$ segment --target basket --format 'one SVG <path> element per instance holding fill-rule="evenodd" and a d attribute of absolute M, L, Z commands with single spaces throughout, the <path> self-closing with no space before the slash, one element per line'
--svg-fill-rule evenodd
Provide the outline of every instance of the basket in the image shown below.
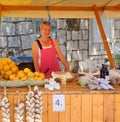
<path fill-rule="evenodd" d="M 40 80 L 36 81 L 30 80 L 29 79 L 25 81 L 20 81 L 22 80 L 18 81 L 13 81 L 7 80 L 9 81 L 1 80 L 0 81 L 0 87 L 19 87 L 32 86 L 42 86 L 47 83 L 49 82 L 46 80 L 42 80 L 38 81 Z"/>
<path fill-rule="evenodd" d="M 73 80 L 75 76 L 74 73 L 70 72 L 60 71 L 58 72 L 52 72 L 52 77 L 57 81 L 61 81 L 61 79 L 64 79 L 62 78 L 66 79 L 67 82 L 69 82 Z"/>

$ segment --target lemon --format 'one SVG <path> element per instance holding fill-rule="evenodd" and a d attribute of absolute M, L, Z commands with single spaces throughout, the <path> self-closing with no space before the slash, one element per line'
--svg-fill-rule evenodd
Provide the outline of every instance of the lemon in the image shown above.
<path fill-rule="evenodd" d="M 9 58 L 5 58 L 6 62 L 9 64 L 13 61 Z"/>
<path fill-rule="evenodd" d="M 25 75 L 19 80 L 27 80 L 27 76 Z"/>
<path fill-rule="evenodd" d="M 25 75 L 23 70 L 20 70 L 17 74 L 18 78 L 20 79 L 24 77 Z"/>
<path fill-rule="evenodd" d="M 14 63 L 16 62 L 12 62 L 8 65 L 10 65 L 10 68 L 16 67 L 18 66 Z"/>
<path fill-rule="evenodd" d="M 10 70 L 6 72 L 5 75 L 9 77 L 10 77 L 11 74 L 12 76 L 12 72 Z"/>
<path fill-rule="evenodd" d="M 34 75 L 37 77 L 41 76 L 40 75 L 40 73 L 36 71 L 35 73 L 34 71 Z"/>
<path fill-rule="evenodd" d="M 24 68 L 24 72 L 27 74 L 32 71 L 28 68 Z"/>
<path fill-rule="evenodd" d="M 42 77 L 38 77 L 37 80 L 43 80 L 43 78 Z"/>
<path fill-rule="evenodd" d="M 17 77 L 15 76 L 17 75 L 14 74 L 10 75 L 9 79 L 10 77 L 10 80 L 13 80 Z"/>
<path fill-rule="evenodd" d="M 40 76 L 43 80 L 45 78 L 45 74 L 44 73 L 40 73 Z"/>
<path fill-rule="evenodd" d="M 1 63 L 0 64 L 0 71 L 1 71 L 3 67 Z"/>
<path fill-rule="evenodd" d="M 11 70 L 10 69 L 9 65 L 5 65 L 3 68 L 4 72 L 5 71 Z"/>
<path fill-rule="evenodd" d="M 12 69 L 12 73 L 15 74 L 17 74 L 18 70 L 19 70 L 18 67 L 13 67 Z"/>
<path fill-rule="evenodd" d="M 28 72 L 28 76 L 29 78 L 33 78 L 34 77 L 34 73 L 32 72 Z"/>

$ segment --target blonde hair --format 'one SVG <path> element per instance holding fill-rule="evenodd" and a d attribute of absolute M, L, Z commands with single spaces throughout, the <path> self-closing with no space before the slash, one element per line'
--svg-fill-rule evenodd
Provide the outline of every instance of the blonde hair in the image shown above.
<path fill-rule="evenodd" d="M 41 28 L 45 25 L 50 27 L 51 25 L 51 23 L 47 21 L 43 21 L 40 27 Z"/>

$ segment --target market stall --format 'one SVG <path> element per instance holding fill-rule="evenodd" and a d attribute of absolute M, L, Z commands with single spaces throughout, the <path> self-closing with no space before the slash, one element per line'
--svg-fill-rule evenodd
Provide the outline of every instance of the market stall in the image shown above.
<path fill-rule="evenodd" d="M 119 113 L 120 113 L 119 99 L 120 95 L 120 89 L 119 85 L 120 73 L 115 70 L 110 71 L 110 81 L 104 80 L 106 79 L 99 78 L 99 73 L 94 74 L 86 73 L 81 73 L 75 74 L 67 72 L 52 72 L 52 78 L 47 78 L 41 77 L 39 73 L 34 72 L 34 78 L 32 75 L 28 75 L 32 73 L 27 67 L 22 72 L 18 70 L 17 75 L 16 73 L 14 77 L 14 73 L 11 68 L 12 74 L 8 77 L 11 79 L 7 79 L 8 73 L 3 74 L 0 75 L 5 77 L 0 79 L 0 121 L 2 122 L 6 121 L 7 122 L 11 121 L 12 122 L 35 122 L 33 121 L 44 122 L 72 122 L 76 121 L 77 122 L 94 122 L 98 121 L 101 122 L 105 121 L 110 122 L 116 122 L 120 121 Z M 23 72 L 27 75 L 27 79 L 22 79 L 24 78 Z M 4 58 L 4 64 L 6 60 L 8 61 L 9 58 Z M 2 67 L 2 74 L 6 68 Z M 13 64 L 13 60 L 11 63 L 9 60 L 9 65 Z M 37 74 L 37 79 L 35 78 Z"/>
<path fill-rule="evenodd" d="M 4 117 L 4 121 L 9 121 L 14 122 L 18 118 L 18 104 L 23 103 L 21 110 L 21 121 L 27 122 L 28 121 L 32 122 L 29 117 L 27 111 L 31 112 L 29 104 L 26 100 L 30 100 L 25 96 L 31 91 L 36 92 L 34 86 L 39 86 L 37 91 L 40 91 L 39 101 L 40 105 L 39 106 L 40 110 L 39 115 L 34 114 L 42 120 L 38 121 L 45 122 L 99 122 L 119 122 L 120 120 L 119 113 L 120 115 L 120 93 L 119 91 L 120 89 L 118 84 L 112 86 L 115 88 L 111 90 L 91 90 L 86 86 L 79 86 L 75 78 L 70 82 L 69 82 L 63 87 L 60 81 L 60 89 L 49 89 L 49 90 L 45 88 L 44 84 L 33 84 L 37 81 L 32 79 L 32 82 L 28 82 L 25 79 L 25 85 L 22 80 L 23 86 L 18 86 L 19 85 L 21 85 L 21 82 L 17 82 L 17 80 L 11 79 L 14 82 L 10 83 L 6 81 L 5 82 L 10 84 L 2 84 L 0 90 L 0 98 L 1 102 L 0 113 L 0 122 Z M 0 17 L 8 16 L 11 17 L 43 17 L 48 18 L 48 9 L 52 18 L 91 18 L 96 17 L 103 41 L 110 63 L 111 67 L 115 68 L 114 60 L 113 60 L 107 41 L 103 27 L 101 21 L 100 16 L 103 12 L 107 17 L 119 17 L 120 7 L 119 0 L 102 0 L 98 2 L 98 0 L 91 1 L 89 0 L 80 1 L 78 0 L 66 0 L 62 1 L 56 0 L 54 3 L 53 1 L 47 2 L 49 1 L 29 0 L 24 1 L 20 0 L 14 1 L 14 0 L 10 2 L 8 0 L 0 2 Z M 2 101 L 5 96 L 9 99 L 5 101 L 5 105 Z M 9 85 L 13 86 L 12 83 L 17 85 L 17 86 L 11 87 Z M 41 83 L 42 79 L 38 82 Z M 27 87 L 31 85 L 33 87 Z M 27 106 L 29 108 L 24 108 Z M 15 119 L 15 115 L 17 116 Z M 47 82 L 44 83 L 47 84 Z"/>

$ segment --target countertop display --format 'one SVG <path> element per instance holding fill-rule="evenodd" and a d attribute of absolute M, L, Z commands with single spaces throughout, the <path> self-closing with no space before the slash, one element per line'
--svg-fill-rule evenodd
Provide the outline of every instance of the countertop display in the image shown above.
<path fill-rule="evenodd" d="M 65 72 L 65 76 L 64 73 L 52 74 L 55 78 L 55 79 L 51 78 L 45 79 L 41 73 L 41 75 L 38 73 L 34 73 L 27 69 L 28 70 L 18 71 L 16 75 L 11 74 L 15 77 L 10 77 L 12 76 L 7 74 L 4 76 L 10 76 L 4 78 L 9 78 L 9 80 L 6 79 L 4 85 L 0 87 L 0 122 L 120 122 L 120 88 L 119 84 L 112 84 L 113 89 L 90 89 L 88 84 L 93 84 L 99 85 L 103 83 L 99 82 L 96 84 L 96 80 L 100 80 L 88 74 L 89 78 L 87 76 L 86 81 L 87 84 L 83 84 L 84 77 L 79 74 L 72 74 L 70 77 L 70 73 Z M 15 86 L 12 84 L 18 83 L 22 83 L 20 82 L 31 83 L 25 85 L 19 86 Z M 83 80 L 82 78 L 82 84 L 79 84 L 78 81 L 82 76 Z M 26 79 L 22 81 L 23 76 L 25 76 L 27 75 Z M 34 84 L 37 82 L 42 83 L 41 81 L 45 82 L 42 84 Z M 3 71 L 10 68 L 6 67 Z M 113 71 L 112 72 L 113 76 L 116 76 L 115 75 Z M 53 86 L 53 85 L 58 87 L 50 87 Z M 1 77 L 4 77 L 3 73 Z M 115 81 L 115 77 L 114 78 L 112 77 Z M 8 86 L 6 85 L 8 82 Z M 14 73 L 14 71 L 11 72 Z M 58 79 L 60 78 L 61 80 Z M 69 79 L 68 81 L 66 80 Z M 104 84 L 107 85 L 109 84 Z"/>

